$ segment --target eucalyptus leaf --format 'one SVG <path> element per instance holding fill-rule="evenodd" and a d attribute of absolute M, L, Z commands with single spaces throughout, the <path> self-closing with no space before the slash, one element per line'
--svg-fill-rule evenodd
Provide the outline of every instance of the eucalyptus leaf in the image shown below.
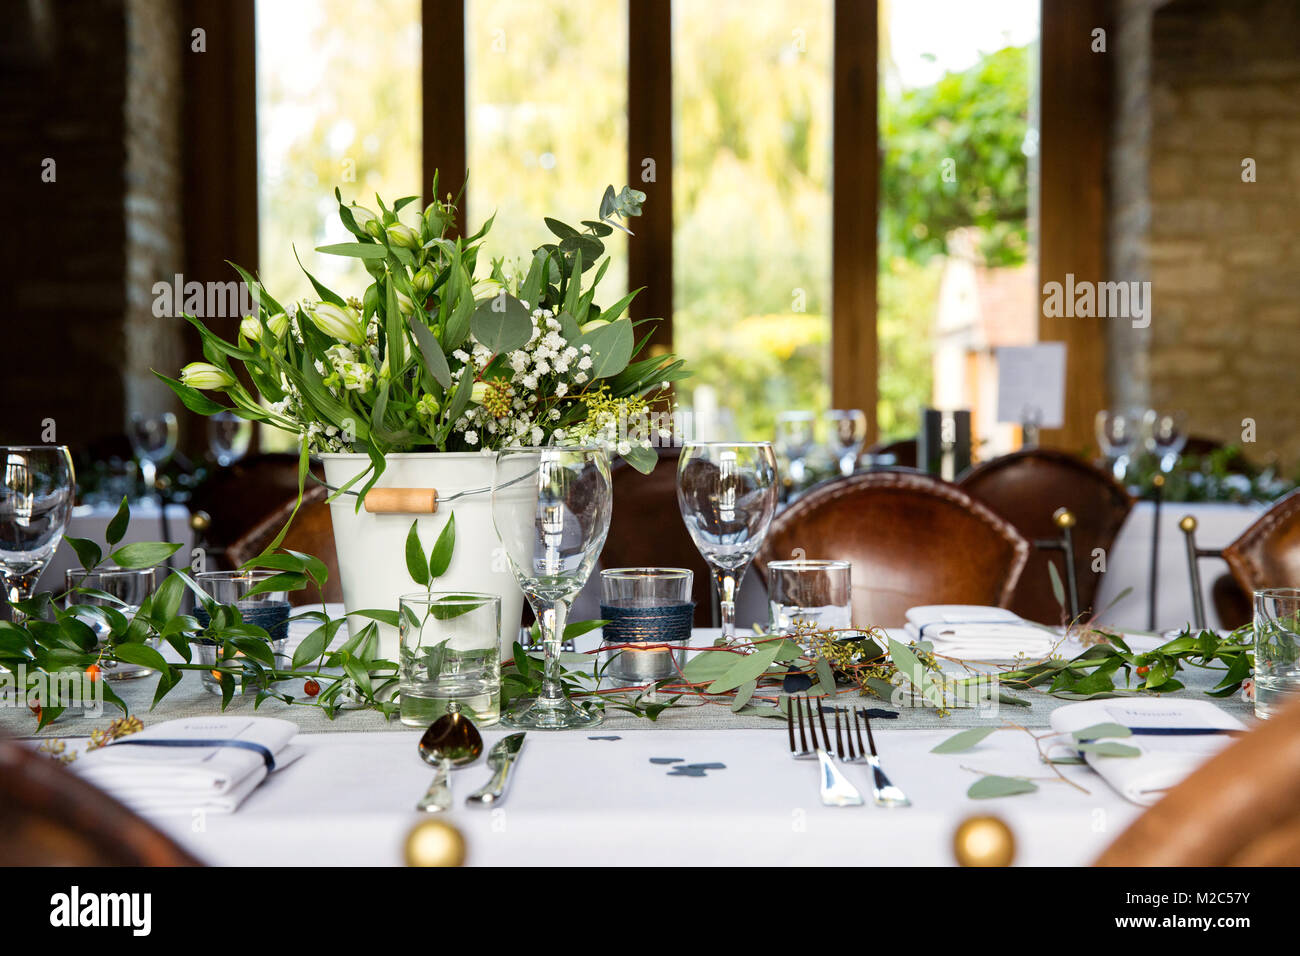
<path fill-rule="evenodd" d="M 1003 797 L 1033 792 L 1037 791 L 1038 787 L 1034 782 L 1019 778 L 994 775 L 988 775 L 975 782 L 967 791 L 967 796 L 973 799 L 985 799 Z"/>
<path fill-rule="evenodd" d="M 476 340 L 497 355 L 516 350 L 527 344 L 533 333 L 532 319 L 528 310 L 519 299 L 504 292 L 498 295 L 478 302 L 471 320 L 471 329 Z"/>
<path fill-rule="evenodd" d="M 751 680 L 755 680 L 764 674 L 775 659 L 780 647 L 779 641 L 757 648 L 752 654 L 742 655 L 733 655 L 738 658 L 707 688 L 707 693 L 718 694 L 732 690 Z"/>
<path fill-rule="evenodd" d="M 932 753 L 946 754 L 962 752 L 973 747 L 982 741 L 999 728 L 990 726 L 991 727 L 976 727 L 963 730 L 943 741 L 931 749 Z"/>

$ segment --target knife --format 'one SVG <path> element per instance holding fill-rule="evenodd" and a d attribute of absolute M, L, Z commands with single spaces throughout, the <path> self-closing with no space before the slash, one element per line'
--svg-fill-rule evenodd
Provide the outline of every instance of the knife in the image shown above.
<path fill-rule="evenodd" d="M 493 745 L 488 754 L 487 762 L 493 770 L 493 774 L 487 784 L 467 797 L 465 802 L 469 806 L 489 806 L 503 801 L 510 771 L 518 758 L 524 742 L 525 732 L 509 734 Z"/>

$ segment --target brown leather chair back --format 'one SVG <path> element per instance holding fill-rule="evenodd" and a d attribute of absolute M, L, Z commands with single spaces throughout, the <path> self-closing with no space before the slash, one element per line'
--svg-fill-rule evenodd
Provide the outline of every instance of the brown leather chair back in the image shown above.
<path fill-rule="evenodd" d="M 1095 862 L 1100 866 L 1300 866 L 1300 702 L 1254 729 L 1201 766 L 1137 819 Z"/>
<path fill-rule="evenodd" d="M 916 468 L 918 464 L 917 441 L 916 436 L 896 441 L 876 444 L 866 450 L 866 455 L 876 458 L 892 456 L 892 462 L 885 462 L 886 467 Z"/>
<path fill-rule="evenodd" d="M 857 625 L 902 626 L 909 607 L 932 604 L 969 604 L 1007 606 L 1029 553 L 1029 543 L 1009 524 L 956 486 L 933 477 L 911 472 L 874 471 L 825 482 L 813 488 L 775 518 L 755 563 L 764 580 L 769 561 L 787 558 L 798 548 L 812 559 L 845 559 L 852 562 L 853 618 Z"/>
<path fill-rule="evenodd" d="M 86 782 L 47 755 L 36 752 L 13 740 L 0 739 L 0 866 L 199 866 L 199 861 L 157 829 L 105 793 Z"/>
<path fill-rule="evenodd" d="M 1235 580 L 1248 595 L 1258 588 L 1300 586 L 1300 490 L 1296 490 L 1279 500 L 1263 515 L 1234 541 L 1223 549 L 1223 554 Z"/>
<path fill-rule="evenodd" d="M 694 624 L 701 627 L 712 626 L 712 574 L 692 541 L 682 519 L 676 496 L 676 479 L 680 448 L 661 448 L 659 452 L 659 462 L 649 475 L 643 475 L 620 459 L 612 467 L 611 476 L 614 504 L 609 532 L 600 558 L 602 567 L 681 567 L 693 570 Z"/>
<path fill-rule="evenodd" d="M 320 559 L 327 565 L 329 576 L 323 593 L 326 602 L 343 602 L 340 577 L 332 526 L 331 508 L 327 502 L 329 492 L 324 486 L 310 481 L 304 489 L 303 501 L 279 549 L 304 552 Z M 296 487 L 294 498 L 282 504 L 227 547 L 225 556 L 236 568 L 262 553 L 289 520 L 296 501 Z M 289 593 L 292 605 L 317 604 L 322 597 L 312 588 Z"/>
<path fill-rule="evenodd" d="M 1057 508 L 1067 507 L 1078 519 L 1073 531 L 1074 560 L 1077 577 L 1080 610 L 1085 614 L 1093 606 L 1101 574 L 1092 570 L 1094 548 L 1110 549 L 1133 504 L 1133 498 L 1110 475 L 1079 458 L 1062 452 L 1044 449 L 1027 449 L 991 460 L 970 469 L 957 484 L 1015 526 L 1029 541 L 1060 540 L 1061 535 L 1052 518 Z M 1027 619 L 1050 624 L 1062 623 L 1063 610 L 1056 600 L 1050 582 L 1048 563 L 1055 561 L 1060 572 L 1061 552 L 1034 548 L 1009 607 Z"/>

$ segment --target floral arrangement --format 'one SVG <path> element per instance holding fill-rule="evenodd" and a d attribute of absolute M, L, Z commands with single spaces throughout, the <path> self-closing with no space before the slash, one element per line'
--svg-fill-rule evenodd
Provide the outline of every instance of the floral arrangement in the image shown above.
<path fill-rule="evenodd" d="M 450 195 L 427 206 L 420 216 L 401 218 L 417 197 L 400 198 L 389 207 L 376 195 L 377 212 L 335 196 L 340 220 L 355 241 L 318 247 L 317 252 L 360 259 L 373 281 L 360 295 L 344 296 L 324 286 L 303 268 L 318 297 L 283 306 L 246 270 L 234 265 L 258 303 L 258 313 L 243 318 L 236 343 L 223 340 L 193 316 L 185 316 L 200 332 L 206 361 L 188 364 L 176 380 L 160 375 L 188 408 L 203 415 L 226 411 L 302 435 L 304 469 L 309 452 L 364 452 L 372 459 L 366 491 L 384 470 L 384 454 L 408 451 L 490 451 L 501 447 L 600 442 L 645 472 L 655 465 L 654 440 L 663 436 L 671 403 L 670 384 L 688 374 L 672 354 L 635 360 L 649 338 L 626 313 L 638 289 L 604 309 L 594 299 L 609 263 L 602 240 L 639 213 L 644 194 L 626 187 L 617 194 L 611 185 L 604 194 L 597 217 L 576 228 L 549 217 L 544 221 L 556 240 L 534 249 L 526 263 L 478 260 L 492 219 L 467 238 L 454 237 L 456 203 Z M 239 363 L 256 392 L 250 391 L 231 363 Z"/>

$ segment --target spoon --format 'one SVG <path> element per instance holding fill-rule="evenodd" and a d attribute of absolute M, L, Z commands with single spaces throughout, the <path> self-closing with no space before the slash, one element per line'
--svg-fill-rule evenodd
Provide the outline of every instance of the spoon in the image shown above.
<path fill-rule="evenodd" d="M 424 762 L 438 767 L 435 777 L 424 797 L 417 804 L 417 809 L 428 812 L 441 812 L 451 809 L 452 801 L 449 774 L 452 768 L 468 765 L 476 760 L 483 752 L 483 742 L 478 730 L 470 719 L 458 711 L 450 711 L 439 718 L 423 735 L 417 747 Z"/>

